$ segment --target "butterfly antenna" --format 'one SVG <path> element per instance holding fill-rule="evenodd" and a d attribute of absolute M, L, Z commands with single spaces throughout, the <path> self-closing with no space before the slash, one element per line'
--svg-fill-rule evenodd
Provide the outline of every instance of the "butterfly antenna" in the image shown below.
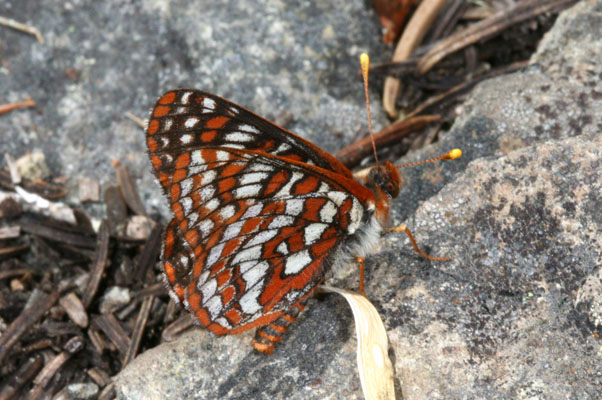
<path fill-rule="evenodd" d="M 370 108 L 369 94 L 368 87 L 368 81 L 369 67 L 370 61 L 369 56 L 365 53 L 360 54 L 360 61 L 362 74 L 364 85 L 364 89 L 366 102 L 366 106 L 368 119 L 368 124 L 375 160 L 378 164 L 378 160 L 372 124 Z"/>
<path fill-rule="evenodd" d="M 424 160 L 408 163 L 395 166 L 398 168 L 404 168 L 422 164 L 434 162 L 440 160 L 451 160 L 456 159 L 462 156 L 462 151 L 456 148 L 440 156 Z"/>

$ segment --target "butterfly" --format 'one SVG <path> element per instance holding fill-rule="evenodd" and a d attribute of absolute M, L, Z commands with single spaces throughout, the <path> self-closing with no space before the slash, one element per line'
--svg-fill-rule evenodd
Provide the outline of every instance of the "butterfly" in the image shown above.
<path fill-rule="evenodd" d="M 151 114 L 146 131 L 146 140 L 152 165 L 175 216 L 166 228 L 161 255 L 165 279 L 171 296 L 193 314 L 200 324 L 216 335 L 235 334 L 257 328 L 252 347 L 269 355 L 303 309 L 316 286 L 323 282 L 327 272 L 373 252 L 387 223 L 390 200 L 398 196 L 401 180 L 398 170 L 390 161 L 376 165 L 361 181 L 355 180 L 350 170 L 331 155 L 308 141 L 221 97 L 194 89 L 171 90 L 159 98 Z"/>

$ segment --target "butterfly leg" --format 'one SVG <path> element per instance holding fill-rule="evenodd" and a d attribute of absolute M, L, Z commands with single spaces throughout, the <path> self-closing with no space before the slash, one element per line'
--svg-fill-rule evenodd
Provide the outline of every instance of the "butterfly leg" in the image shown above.
<path fill-rule="evenodd" d="M 359 290 L 364 297 L 366 297 L 366 294 L 364 290 L 364 279 L 365 263 L 365 259 L 362 257 L 356 257 L 356 260 L 359 264 L 360 275 L 359 280 Z"/>
<path fill-rule="evenodd" d="M 298 316 L 305 307 L 305 305 L 312 292 L 310 292 L 303 298 L 294 305 L 281 316 L 272 322 L 257 329 L 255 336 L 251 344 L 254 349 L 269 356 L 274 351 L 275 347 L 282 339 L 291 324 L 295 322 Z"/>
<path fill-rule="evenodd" d="M 409 238 L 412 245 L 415 251 L 425 258 L 432 261 L 448 261 L 452 259 L 449 257 L 437 257 L 431 256 L 427 254 L 418 247 L 414 238 L 410 230 L 404 225 L 400 225 L 393 228 L 388 229 L 387 232 L 402 232 L 406 233 Z"/>

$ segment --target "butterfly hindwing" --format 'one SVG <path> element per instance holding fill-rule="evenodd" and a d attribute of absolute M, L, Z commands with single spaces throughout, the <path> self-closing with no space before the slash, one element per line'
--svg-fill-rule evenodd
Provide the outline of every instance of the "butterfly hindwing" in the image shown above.
<path fill-rule="evenodd" d="M 168 191 L 175 217 L 168 227 L 164 252 L 166 276 L 172 289 L 202 324 L 218 334 L 235 333 L 262 325 L 275 319 L 315 287 L 322 279 L 328 257 L 334 253 L 343 239 L 357 229 L 364 215 L 363 203 L 347 188 L 354 183 L 341 176 L 337 182 L 325 171 L 264 153 L 225 148 L 204 148 L 187 153 L 185 162 L 179 159 Z M 366 197 L 366 192 L 353 187 L 358 197 Z"/>

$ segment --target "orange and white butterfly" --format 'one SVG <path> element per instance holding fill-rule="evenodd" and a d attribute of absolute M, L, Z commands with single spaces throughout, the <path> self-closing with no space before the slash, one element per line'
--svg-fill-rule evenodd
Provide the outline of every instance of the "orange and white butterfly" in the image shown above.
<path fill-rule="evenodd" d="M 377 165 L 360 181 L 354 179 L 350 170 L 331 155 L 315 145 L 239 106 L 212 94 L 192 89 L 178 89 L 167 92 L 157 101 L 148 123 L 146 139 L 152 164 L 175 215 L 166 230 L 162 255 L 166 280 L 173 298 L 182 302 L 202 325 L 217 335 L 234 334 L 258 327 L 252 346 L 269 355 L 302 310 L 312 292 L 323 280 L 330 269 L 371 253 L 379 241 L 387 220 L 390 200 L 398 195 L 401 179 L 397 168 L 389 162 Z"/>

